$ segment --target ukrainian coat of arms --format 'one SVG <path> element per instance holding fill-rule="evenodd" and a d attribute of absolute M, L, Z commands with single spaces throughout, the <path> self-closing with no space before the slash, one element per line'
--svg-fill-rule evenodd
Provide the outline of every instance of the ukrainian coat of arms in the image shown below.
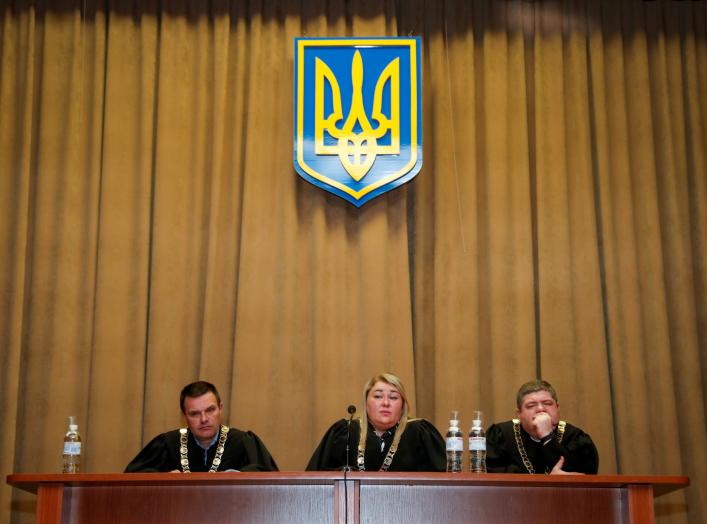
<path fill-rule="evenodd" d="M 300 176 L 317 186 L 341 197 L 359 207 L 368 201 L 411 180 L 422 167 L 422 139 L 420 41 L 418 37 L 394 38 L 295 38 L 294 127 L 294 165 Z"/>

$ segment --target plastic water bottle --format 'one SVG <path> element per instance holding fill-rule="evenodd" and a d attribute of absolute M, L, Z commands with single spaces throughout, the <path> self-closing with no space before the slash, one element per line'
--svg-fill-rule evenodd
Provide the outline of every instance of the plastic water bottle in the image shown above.
<path fill-rule="evenodd" d="M 68 430 L 64 438 L 63 451 L 63 473 L 79 473 L 80 469 L 81 455 L 81 438 L 78 432 L 78 427 L 73 416 L 68 417 Z"/>
<path fill-rule="evenodd" d="M 462 466 L 463 440 L 463 435 L 459 428 L 458 411 L 452 411 L 452 416 L 450 420 L 450 426 L 446 436 L 446 451 L 447 463 L 446 472 L 462 472 Z"/>
<path fill-rule="evenodd" d="M 476 473 L 486 473 L 486 441 L 485 432 L 482 425 L 482 411 L 474 411 L 474 415 L 469 435 L 470 467 L 470 471 Z"/>

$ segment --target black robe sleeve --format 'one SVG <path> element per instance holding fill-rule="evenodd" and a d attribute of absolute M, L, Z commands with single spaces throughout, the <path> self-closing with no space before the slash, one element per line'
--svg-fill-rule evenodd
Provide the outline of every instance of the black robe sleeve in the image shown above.
<path fill-rule="evenodd" d="M 518 465 L 514 457 L 514 451 L 515 441 L 507 442 L 506 435 L 502 428 L 501 424 L 493 424 L 488 429 L 486 433 L 486 460 L 487 472 L 492 473 L 527 473 L 527 470 L 522 467 L 522 463 Z"/>
<path fill-rule="evenodd" d="M 226 457 L 226 452 L 224 452 L 225 466 L 223 462 L 220 469 L 236 469 L 242 471 L 278 471 L 278 467 L 264 444 L 256 434 L 249 431 L 244 432 L 231 427 L 231 432 L 235 432 L 233 438 L 239 442 L 243 449 L 243 454 L 239 457 L 234 457 L 229 461 L 225 461 Z"/>
<path fill-rule="evenodd" d="M 561 456 L 566 459 L 562 467 L 563 471 L 590 474 L 596 474 L 598 471 L 598 465 L 599 459 L 597 450 L 589 435 L 577 427 L 567 424 L 564 436 L 560 444 L 554 438 L 543 447 L 543 457 L 546 464 L 556 464 Z"/>
<path fill-rule="evenodd" d="M 169 458 L 169 447 L 167 443 L 167 434 L 160 434 L 151 440 L 136 456 L 125 468 L 125 473 L 144 472 L 163 472 L 170 471 L 177 468 L 178 461 L 176 464 Z"/>
<path fill-rule="evenodd" d="M 333 424 L 324 435 L 309 461 L 306 471 L 322 471 L 341 470 L 346 464 L 346 443 L 349 435 L 347 419 L 341 419 Z M 349 465 L 354 468 L 356 461 L 356 456 L 360 431 L 359 421 L 353 420 L 350 427 L 351 437 L 349 448 Z"/>
<path fill-rule="evenodd" d="M 446 471 L 446 447 L 444 439 L 434 425 L 425 419 L 415 419 L 408 421 L 408 426 L 401 440 L 399 451 L 407 454 L 407 447 L 412 453 L 414 464 L 412 471 L 435 471 L 442 472 Z"/>

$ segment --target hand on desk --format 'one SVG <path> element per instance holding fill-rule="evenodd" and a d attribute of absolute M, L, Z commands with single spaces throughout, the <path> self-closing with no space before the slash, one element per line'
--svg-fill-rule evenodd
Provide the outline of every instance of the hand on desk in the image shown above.
<path fill-rule="evenodd" d="M 584 473 L 572 472 L 567 472 L 561 469 L 564 464 L 565 458 L 561 456 L 558 461 L 550 472 L 550 474 L 563 475 L 584 475 Z"/>

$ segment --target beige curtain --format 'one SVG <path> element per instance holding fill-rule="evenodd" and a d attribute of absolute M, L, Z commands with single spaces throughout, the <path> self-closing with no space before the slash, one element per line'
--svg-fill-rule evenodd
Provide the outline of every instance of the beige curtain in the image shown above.
<path fill-rule="evenodd" d="M 563 417 L 589 431 L 599 447 L 601 473 L 690 475 L 692 487 L 655 501 L 660 522 L 699 523 L 707 511 L 707 421 L 707 3 L 700 2 L 568 1 L 564 2 L 360 1 L 13 1 L 0 1 L 0 314 L 0 473 L 58 471 L 67 415 L 77 415 L 85 442 L 85 471 L 118 472 L 151 436 L 180 425 L 177 392 L 188 381 L 204 377 L 220 386 L 231 424 L 260 434 L 283 470 L 302 470 L 324 430 L 360 398 L 362 385 L 371 374 L 387 369 L 401 376 L 413 401 L 413 414 L 431 419 L 443 432 L 451 409 L 460 409 L 466 426 L 473 409 L 484 409 L 487 424 L 513 415 L 515 390 L 521 382 L 540 375 L 558 387 Z M 292 166 L 292 77 L 294 36 L 411 35 L 423 37 L 424 166 L 416 180 L 357 209 L 298 178 Z M 0 523 L 32 521 L 33 497 L 0 488 Z"/>

